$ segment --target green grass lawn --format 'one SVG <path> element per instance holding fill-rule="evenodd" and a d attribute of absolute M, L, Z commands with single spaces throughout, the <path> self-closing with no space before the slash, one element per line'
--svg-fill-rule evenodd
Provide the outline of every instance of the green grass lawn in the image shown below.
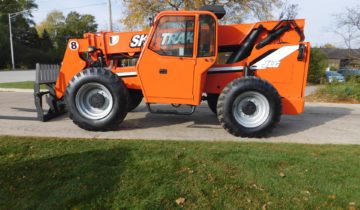
<path fill-rule="evenodd" d="M 221 142 L 194 142 L 115 140 L 79 140 L 73 139 L 65 140 L 10 137 L 0 137 L 0 209 L 153 209 L 266 209 L 357 209 L 360 205 L 360 146 L 320 146 L 312 145 Z M 175 203 L 178 198 L 183 198 L 185 202 Z"/>
<path fill-rule="evenodd" d="M 34 87 L 34 81 L 27 81 L 23 82 L 19 82 L 5 83 L 0 83 L 0 88 L 10 88 L 27 89 L 33 89 Z"/>

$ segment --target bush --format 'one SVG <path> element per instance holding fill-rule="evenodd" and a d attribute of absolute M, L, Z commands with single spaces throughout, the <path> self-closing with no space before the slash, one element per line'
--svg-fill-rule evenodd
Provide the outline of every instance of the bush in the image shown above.
<path fill-rule="evenodd" d="M 352 77 L 354 78 L 349 81 L 344 83 L 329 83 L 325 85 L 321 88 L 313 95 L 309 96 L 310 101 L 315 101 L 336 102 L 341 102 L 360 103 L 360 82 L 359 82 L 355 80 L 360 78 L 360 77 Z"/>
<path fill-rule="evenodd" d="M 325 71 L 328 65 L 328 60 L 326 56 L 318 49 L 312 48 L 311 51 L 310 56 L 310 60 L 308 78 L 308 82 L 318 84 L 325 78 Z"/>
<path fill-rule="evenodd" d="M 360 75 L 353 75 L 346 77 L 346 80 L 353 83 L 360 83 Z"/>

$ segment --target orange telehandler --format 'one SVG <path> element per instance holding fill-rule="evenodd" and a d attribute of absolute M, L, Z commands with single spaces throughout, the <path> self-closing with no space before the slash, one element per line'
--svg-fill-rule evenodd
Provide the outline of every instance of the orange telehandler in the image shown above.
<path fill-rule="evenodd" d="M 128 113 L 139 105 L 144 97 L 148 111 L 155 113 L 190 115 L 202 101 L 206 100 L 212 112 L 216 114 L 221 125 L 232 135 L 246 137 L 262 137 L 272 130 L 279 121 L 282 114 L 296 115 L 304 111 L 304 92 L 306 85 L 310 51 L 310 43 L 304 41 L 304 19 L 259 22 L 251 24 L 219 25 L 219 21 L 225 14 L 225 10 L 219 6 L 204 6 L 198 11 L 161 11 L 152 22 L 150 30 L 137 32 L 112 32 L 88 33 L 81 39 L 69 39 L 61 67 L 38 66 L 35 95 L 35 102 L 40 120 L 45 121 L 61 113 L 66 109 L 74 123 L 85 130 L 100 131 L 116 129 Z M 42 103 L 42 95 L 48 95 L 49 112 L 44 113 Z M 153 104 L 168 104 L 174 107 L 170 110 L 162 110 L 154 109 Z M 50 91 L 44 93 L 38 88 L 45 83 Z M 181 105 L 188 105 L 188 109 L 176 109 Z"/>

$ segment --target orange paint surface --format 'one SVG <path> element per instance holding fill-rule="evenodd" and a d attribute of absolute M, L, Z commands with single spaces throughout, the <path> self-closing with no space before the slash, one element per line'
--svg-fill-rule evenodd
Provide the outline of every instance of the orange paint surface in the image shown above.
<path fill-rule="evenodd" d="M 240 46 L 252 30 L 262 25 L 266 30 L 262 32 L 256 41 L 258 43 L 267 37 L 268 33 L 279 21 L 260 22 L 251 24 L 225 25 L 219 25 L 215 15 L 206 11 L 167 11 L 159 13 L 155 20 L 154 25 L 149 31 L 131 32 L 106 32 L 94 34 L 89 33 L 85 34 L 83 39 L 75 39 L 69 40 L 59 76 L 56 85 L 56 94 L 58 98 L 62 98 L 69 81 L 78 73 L 87 68 L 96 60 L 101 51 L 104 55 L 105 61 L 109 69 L 120 76 L 129 89 L 142 89 L 146 103 L 184 104 L 193 105 L 200 105 L 202 93 L 220 93 L 227 84 L 233 80 L 244 75 L 242 70 L 234 72 L 211 72 L 217 69 L 241 69 L 247 64 L 255 64 L 259 63 L 255 75 L 271 83 L 277 90 L 282 98 L 283 108 L 283 114 L 298 114 L 303 112 L 304 106 L 304 94 L 309 63 L 310 43 L 299 43 L 299 36 L 293 27 L 269 44 L 260 49 L 253 48 L 249 56 L 241 61 L 230 64 L 218 63 L 222 54 L 217 51 L 222 47 Z M 305 44 L 305 56 L 303 60 L 298 60 L 299 50 L 295 49 L 300 44 Z M 305 20 L 295 20 L 300 29 L 304 30 Z M 271 58 L 269 51 L 279 56 L 286 55 L 279 60 Z M 88 53 L 89 45 L 101 50 L 93 53 Z M 202 44 L 212 41 L 211 45 Z"/>

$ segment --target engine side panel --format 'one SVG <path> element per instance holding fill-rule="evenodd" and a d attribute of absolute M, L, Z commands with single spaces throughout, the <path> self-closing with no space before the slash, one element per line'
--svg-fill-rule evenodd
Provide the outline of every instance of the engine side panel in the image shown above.
<path fill-rule="evenodd" d="M 249 63 L 257 59 L 261 66 L 257 66 L 255 69 L 255 76 L 259 77 L 267 81 L 275 87 L 282 98 L 283 104 L 283 114 L 298 114 L 303 112 L 304 106 L 304 93 L 306 85 L 306 81 L 308 70 L 310 50 L 310 43 L 304 43 L 306 46 L 306 52 L 304 60 L 300 61 L 297 58 L 299 53 L 298 49 L 299 45 L 287 44 L 279 44 L 269 45 L 260 50 L 255 50 L 247 60 Z M 224 87 L 233 80 L 239 77 L 243 77 L 246 61 L 242 61 L 237 63 L 225 65 L 216 65 L 209 70 L 204 90 L 207 93 L 211 93 L 220 94 Z M 268 52 L 272 52 L 267 57 Z"/>

